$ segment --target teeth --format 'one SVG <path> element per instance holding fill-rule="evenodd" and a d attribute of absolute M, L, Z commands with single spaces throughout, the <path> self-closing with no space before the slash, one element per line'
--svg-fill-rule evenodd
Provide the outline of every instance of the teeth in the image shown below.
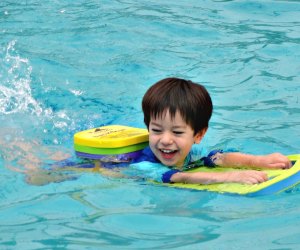
<path fill-rule="evenodd" d="M 171 153 L 176 151 L 174 150 L 170 150 L 162 149 L 161 151 L 164 153 Z"/>

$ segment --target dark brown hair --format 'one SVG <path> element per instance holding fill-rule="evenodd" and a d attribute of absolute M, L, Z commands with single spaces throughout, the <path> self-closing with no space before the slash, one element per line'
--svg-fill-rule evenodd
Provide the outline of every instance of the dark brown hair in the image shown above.
<path fill-rule="evenodd" d="M 185 122 L 193 129 L 195 134 L 205 128 L 208 128 L 208 124 L 212 114 L 213 107 L 210 95 L 204 86 L 195 83 L 191 81 L 177 78 L 168 78 L 161 80 L 150 87 L 145 94 L 142 101 L 142 107 L 144 115 L 144 121 L 148 129 L 151 117 L 155 118 L 163 116 L 168 109 L 173 120 L 177 111 L 179 112 Z"/>

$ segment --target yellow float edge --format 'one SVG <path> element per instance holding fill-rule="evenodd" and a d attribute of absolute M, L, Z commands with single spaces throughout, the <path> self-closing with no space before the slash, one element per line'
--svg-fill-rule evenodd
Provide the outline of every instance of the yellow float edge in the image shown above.
<path fill-rule="evenodd" d="M 74 134 L 74 144 L 78 145 L 91 147 L 98 148 L 117 148 L 124 147 L 149 141 L 148 129 L 136 128 L 127 126 L 117 125 L 110 125 L 108 126 L 104 126 L 96 128 L 86 130 L 78 132 Z"/>

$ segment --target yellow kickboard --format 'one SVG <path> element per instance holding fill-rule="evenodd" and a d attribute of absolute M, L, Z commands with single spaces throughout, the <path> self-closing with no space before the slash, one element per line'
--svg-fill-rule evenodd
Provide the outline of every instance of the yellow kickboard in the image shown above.
<path fill-rule="evenodd" d="M 79 132 L 74 135 L 74 143 L 75 145 L 92 147 L 97 148 L 117 148 L 129 146 L 131 145 L 143 143 L 148 141 L 148 133 L 147 129 L 136 128 L 132 127 L 117 125 L 110 125 L 108 126 L 104 126 L 83 131 Z"/>
<path fill-rule="evenodd" d="M 300 154 L 287 156 L 295 164 L 289 169 L 280 169 L 272 170 L 264 169 L 260 170 L 268 173 L 268 181 L 259 184 L 249 185 L 251 184 L 229 183 L 205 184 L 181 184 L 183 183 L 166 184 L 167 186 L 174 187 L 215 192 L 222 193 L 243 195 L 252 196 L 257 196 L 278 193 L 285 190 L 289 189 L 296 185 L 300 183 Z M 237 169 L 229 168 L 213 168 L 199 167 L 186 172 L 195 172 L 199 171 L 214 172 L 237 171 Z"/>

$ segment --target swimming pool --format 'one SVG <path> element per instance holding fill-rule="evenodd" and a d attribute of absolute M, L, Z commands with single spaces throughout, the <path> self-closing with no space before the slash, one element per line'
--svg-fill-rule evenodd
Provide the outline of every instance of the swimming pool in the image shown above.
<path fill-rule="evenodd" d="M 0 75 L 1 167 L 0 182 L 0 249 L 240 249 L 297 249 L 300 245 L 298 225 L 300 208 L 299 187 L 278 195 L 250 198 L 166 188 L 152 185 L 141 181 L 112 179 L 90 172 L 76 173 L 76 179 L 42 186 L 28 185 L 22 172 L 25 168 L 48 163 L 56 152 L 72 153 L 72 136 L 77 131 L 102 125 L 115 124 L 143 127 L 140 104 L 142 96 L 148 87 L 158 80 L 167 76 L 183 77 L 204 84 L 212 95 L 215 109 L 210 128 L 204 142 L 209 147 L 233 148 L 246 152 L 260 154 L 278 151 L 285 154 L 299 153 L 300 103 L 300 24 L 299 19 L 300 3 L 296 1 L 184 1 L 175 4 L 168 1 L 52 1 L 48 3 L 32 0 L 21 3 L 6 0 L 0 3 Z"/>

